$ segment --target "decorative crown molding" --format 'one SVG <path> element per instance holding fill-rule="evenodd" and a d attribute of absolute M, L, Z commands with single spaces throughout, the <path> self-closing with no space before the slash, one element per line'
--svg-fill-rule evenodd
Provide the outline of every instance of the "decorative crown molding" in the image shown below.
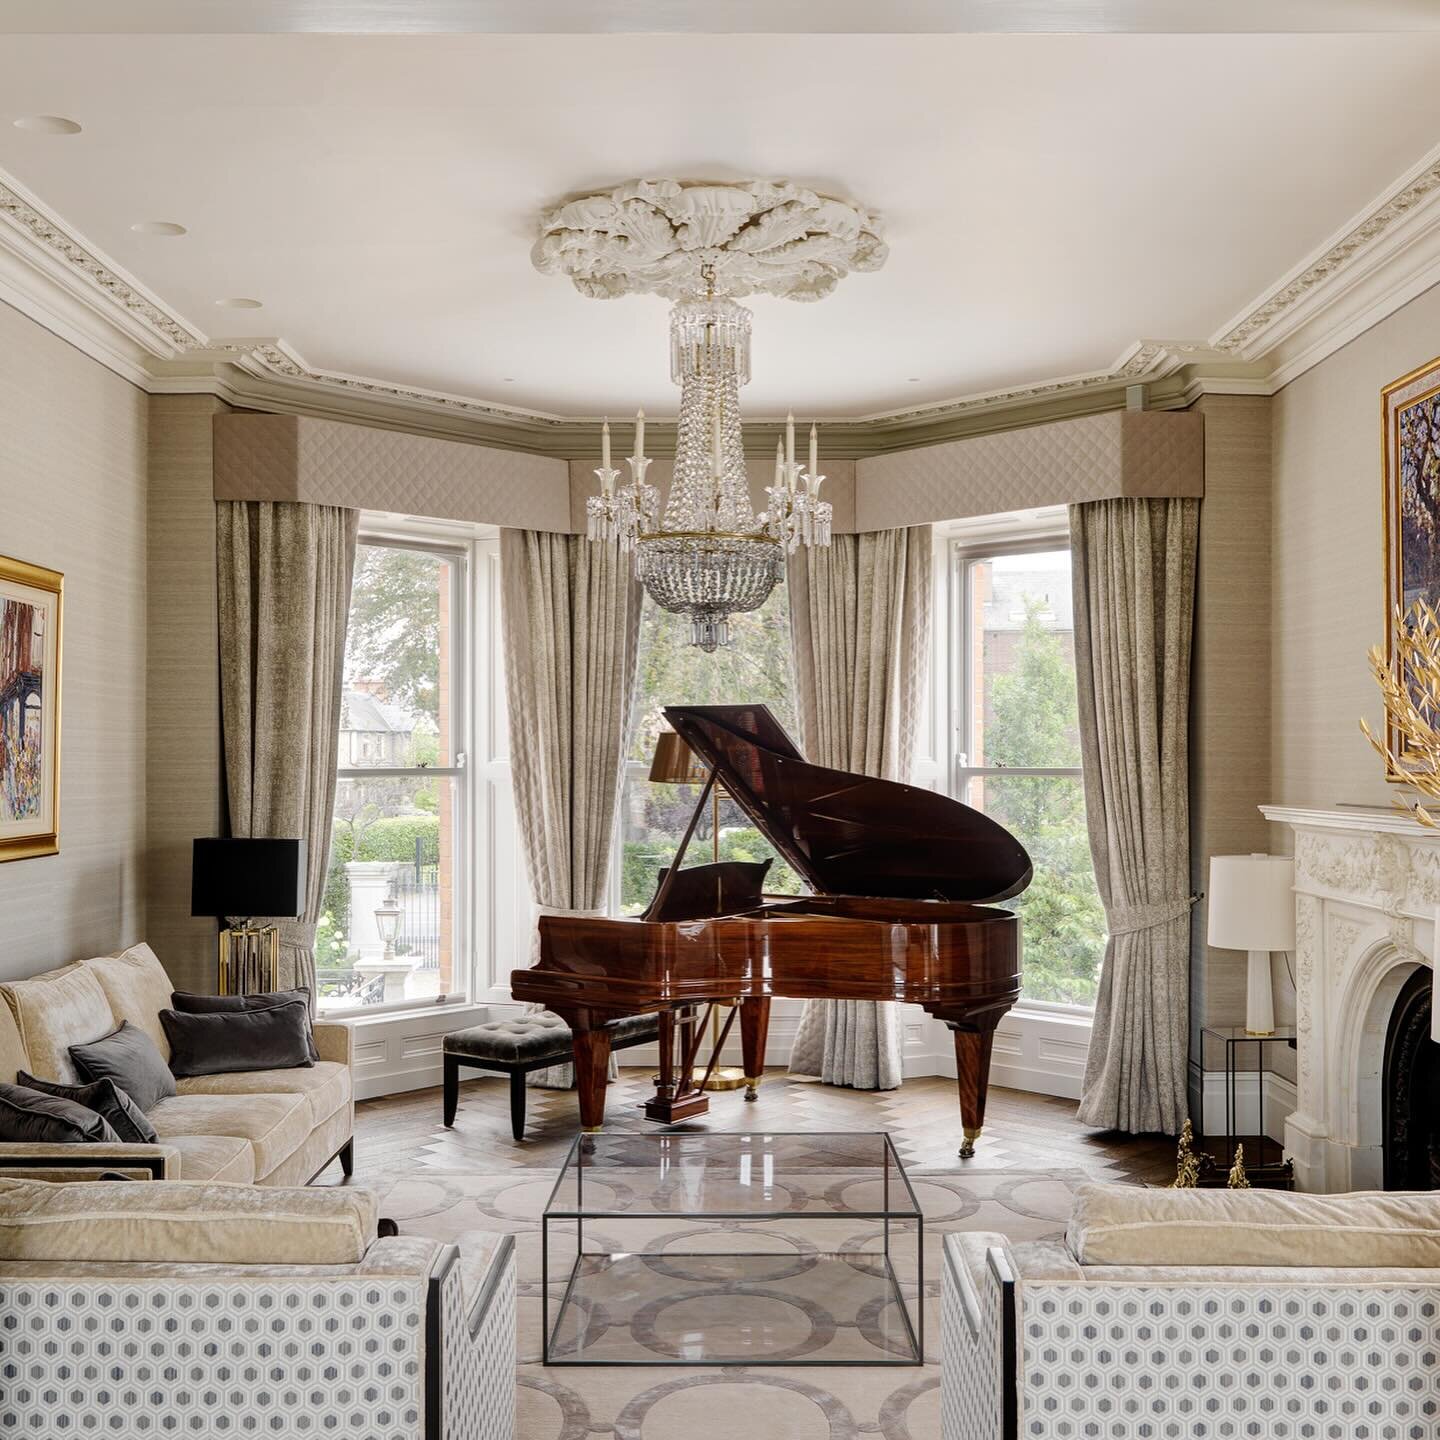
<path fill-rule="evenodd" d="M 1133 387 L 1145 386 L 1151 406 L 1184 406 L 1205 392 L 1271 394 L 1440 279 L 1440 149 L 1438 145 L 1363 211 L 1220 329 L 1210 340 L 1138 340 L 1108 368 L 830 423 L 831 441 L 860 456 L 1124 406 Z M 593 448 L 597 422 L 311 366 L 280 337 L 213 340 L 88 242 L 18 182 L 0 171 L 0 296 L 112 369 L 153 393 L 214 393 L 235 403 L 353 420 L 567 457 Z M 787 185 L 691 186 L 670 182 L 640 182 L 562 205 L 547 217 L 536 261 L 604 294 L 676 284 L 705 257 L 732 258 L 726 286 L 739 295 L 754 289 L 815 299 L 851 269 L 876 269 L 886 257 L 877 219 L 857 207 Z M 813 266 L 766 269 L 766 251 L 783 251 L 785 235 L 802 236 Z M 627 226 L 644 237 L 648 259 L 629 267 L 614 258 Z M 654 221 L 669 206 L 664 233 Z"/>

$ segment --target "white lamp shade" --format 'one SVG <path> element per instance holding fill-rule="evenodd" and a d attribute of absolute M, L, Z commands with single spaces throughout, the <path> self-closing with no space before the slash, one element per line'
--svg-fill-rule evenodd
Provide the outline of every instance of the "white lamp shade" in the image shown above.
<path fill-rule="evenodd" d="M 1288 951 L 1295 947 L 1294 865 L 1290 857 L 1254 854 L 1211 857 L 1208 897 L 1208 944 L 1214 948 L 1254 951 Z"/>

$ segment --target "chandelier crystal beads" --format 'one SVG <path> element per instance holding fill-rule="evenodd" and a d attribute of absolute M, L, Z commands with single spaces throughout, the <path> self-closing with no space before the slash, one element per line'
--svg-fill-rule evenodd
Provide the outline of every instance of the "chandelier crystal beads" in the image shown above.
<path fill-rule="evenodd" d="M 849 269 L 877 269 L 886 255 L 875 218 L 851 205 L 790 186 L 756 181 L 738 185 L 695 185 L 642 181 L 565 205 L 546 218 L 532 257 L 538 269 L 569 274 L 583 294 L 606 298 L 641 289 L 674 297 L 670 326 L 671 378 L 681 389 L 674 472 L 662 513 L 658 489 L 647 482 L 643 411 L 639 413 L 626 484 L 611 463 L 608 420 L 603 427 L 599 493 L 587 501 L 587 537 L 633 555 L 637 578 L 663 610 L 690 615 L 693 643 L 708 652 L 729 643 L 729 616 L 758 608 L 784 577 L 787 553 L 831 544 L 832 508 L 820 495 L 817 428 L 811 425 L 808 468 L 795 460 L 793 416 L 777 454 L 765 511 L 753 511 L 739 411 L 739 390 L 750 378 L 751 313 L 732 297 L 757 290 L 801 300 L 824 296 Z"/>

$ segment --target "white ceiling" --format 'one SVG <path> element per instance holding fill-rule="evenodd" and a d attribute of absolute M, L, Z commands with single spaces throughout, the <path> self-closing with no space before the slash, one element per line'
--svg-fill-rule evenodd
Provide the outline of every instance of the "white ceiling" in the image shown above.
<path fill-rule="evenodd" d="M 566 194 L 639 176 L 784 178 L 853 198 L 885 215 L 892 257 L 879 274 L 853 276 L 818 306 L 755 298 L 755 379 L 743 399 L 750 414 L 866 415 L 1110 366 L 1136 339 L 1206 340 L 1425 154 L 1440 137 L 1440 33 L 1406 35 L 605 35 L 7 35 L 0 39 L 0 166 L 205 335 L 281 337 L 314 367 L 560 414 L 672 413 L 663 301 L 646 296 L 598 303 L 531 269 L 528 253 L 537 214 Z M 9 121 L 30 114 L 68 115 L 84 127 L 75 137 L 17 129 Z M 180 239 L 133 233 L 132 223 L 161 220 L 189 227 Z M 225 297 L 259 298 L 260 310 L 219 309 Z"/>

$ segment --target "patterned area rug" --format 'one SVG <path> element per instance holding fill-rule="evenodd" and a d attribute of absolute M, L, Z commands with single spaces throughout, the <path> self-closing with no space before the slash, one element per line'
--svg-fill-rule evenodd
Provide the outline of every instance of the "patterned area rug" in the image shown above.
<path fill-rule="evenodd" d="M 924 1366 L 640 1365 L 603 1368 L 545 1366 L 540 1363 L 542 1272 L 540 1216 L 558 1173 L 555 1168 L 510 1168 L 499 1174 L 425 1169 L 397 1180 L 384 1194 L 381 1212 L 398 1220 L 403 1230 L 465 1245 L 470 1234 L 508 1230 L 517 1236 L 520 1292 L 518 1440 L 582 1440 L 593 1434 L 629 1440 L 847 1440 L 864 1434 L 891 1440 L 934 1440 L 939 1434 L 939 1289 L 941 1236 L 955 1230 L 995 1230 L 1018 1242 L 1062 1233 L 1075 1187 L 1089 1177 L 1081 1170 L 911 1170 L 910 1178 L 926 1222 L 923 1296 L 912 1257 L 897 1249 L 895 1273 L 907 1296 L 925 1306 Z M 828 1345 L 847 1356 L 869 1350 L 879 1357 L 889 1342 L 873 1301 L 868 1313 L 847 1314 L 837 1296 L 795 1262 L 814 1227 L 799 1219 L 809 1204 L 801 1198 L 784 1225 L 769 1224 L 746 1248 L 771 1252 L 744 1303 L 771 1307 L 774 1330 L 795 1329 L 793 1351 L 821 1358 Z M 671 1291 L 645 1307 L 643 1322 L 619 1324 L 607 1339 L 618 1355 L 645 1344 L 660 1358 L 683 1356 L 689 1335 L 683 1294 Z M 683 1232 L 686 1251 L 720 1245 L 695 1235 L 693 1221 L 653 1221 L 640 1237 L 629 1234 L 618 1244 L 652 1252 L 674 1247 Z M 694 1260 L 681 1267 L 656 1263 L 653 1273 L 697 1280 Z M 619 1237 L 601 1234 L 608 1220 L 590 1238 L 613 1247 Z M 551 1252 L 552 1278 L 569 1257 Z"/>

